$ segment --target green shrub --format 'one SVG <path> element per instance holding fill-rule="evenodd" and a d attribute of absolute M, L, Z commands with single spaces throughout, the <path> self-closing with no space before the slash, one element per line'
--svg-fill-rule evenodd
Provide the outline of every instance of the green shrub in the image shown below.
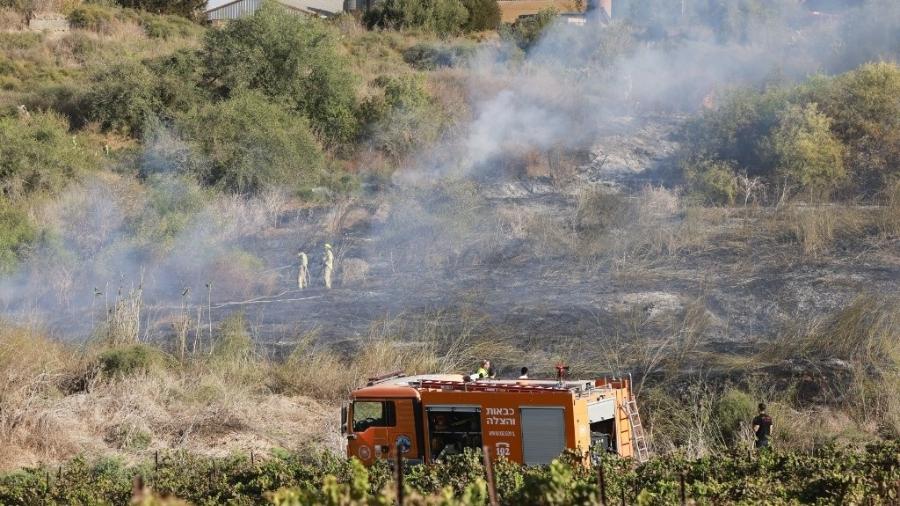
<path fill-rule="evenodd" d="M 771 187 L 788 186 L 820 194 L 841 186 L 872 198 L 889 185 L 900 172 L 900 67 L 892 63 L 866 64 L 858 69 L 833 78 L 819 76 L 802 85 L 773 87 L 761 90 L 747 88 L 733 91 L 725 95 L 715 109 L 706 111 L 686 124 L 683 130 L 684 166 L 689 168 L 698 160 L 731 165 L 731 171 L 762 178 Z M 702 194 L 712 188 L 729 186 L 725 171 L 694 170 L 694 174 L 686 173 L 687 179 L 703 187 L 693 189 Z M 726 201 L 728 191 L 720 192 L 714 200 Z M 707 172 L 709 177 L 696 177 Z"/>
<path fill-rule="evenodd" d="M 377 27 L 393 29 L 420 28 L 441 35 L 447 35 L 461 32 L 470 14 L 460 0 L 383 0 L 365 14 L 365 21 L 370 28 Z"/>
<path fill-rule="evenodd" d="M 403 56 L 405 62 L 419 70 L 433 70 L 443 67 L 454 67 L 459 65 L 476 52 L 477 48 L 476 44 L 456 44 L 425 42 L 421 42 L 416 44 L 404 51 Z"/>
<path fill-rule="evenodd" d="M 319 20 L 287 15 L 278 6 L 266 3 L 252 16 L 233 21 L 223 29 L 209 31 L 204 44 L 203 55 L 207 75 L 206 79 L 218 93 L 226 97 L 236 95 L 247 89 L 256 90 L 303 113 L 308 119 L 312 128 L 328 146 L 342 146 L 354 141 L 357 132 L 355 80 L 346 59 L 338 50 L 335 30 Z"/>
<path fill-rule="evenodd" d="M 246 328 L 246 322 L 242 313 L 235 313 L 225 318 L 219 327 L 213 347 L 212 354 L 215 360 L 225 363 L 231 363 L 237 361 L 241 361 L 249 358 L 253 351 L 253 342 L 251 337 Z"/>
<path fill-rule="evenodd" d="M 42 33 L 27 32 L 15 33 L 17 32 L 5 33 L 0 32 L 0 49 L 5 51 L 24 50 L 35 48 L 43 42 L 44 37 Z"/>
<path fill-rule="evenodd" d="M 97 156 L 93 151 L 81 145 L 76 137 L 69 134 L 67 122 L 57 114 L 49 113 L 35 113 L 26 119 L 11 117 L 0 118 L 0 183 L 4 195 L 9 198 L 14 198 L 40 191 L 55 191 L 60 189 L 69 181 L 85 171 L 95 168 L 97 161 Z"/>
<path fill-rule="evenodd" d="M 94 3 L 84 3 L 71 10 L 67 17 L 69 22 L 73 28 L 78 28 L 98 32 L 108 32 L 112 23 L 116 18 L 116 13 L 113 9 Z"/>
<path fill-rule="evenodd" d="M 374 146 L 395 160 L 399 160 L 412 152 L 421 145 L 430 143 L 437 139 L 441 126 L 441 112 L 425 89 L 424 80 L 421 76 L 413 74 L 394 77 L 380 77 L 374 82 L 383 92 L 383 96 L 376 96 L 367 101 L 362 108 L 362 116 L 368 124 L 367 135 Z"/>
<path fill-rule="evenodd" d="M 699 116 L 689 121 L 683 131 L 685 151 L 691 157 L 704 157 L 713 160 L 728 161 L 751 176 L 771 176 L 775 168 L 775 162 L 770 152 L 765 149 L 769 135 L 779 122 L 779 114 L 791 103 L 788 90 L 777 88 L 761 91 L 750 88 L 744 88 L 730 91 L 722 97 L 717 108 L 705 111 Z"/>
<path fill-rule="evenodd" d="M 99 122 L 102 128 L 127 134 L 140 135 L 146 123 L 162 111 L 162 104 L 157 92 L 157 77 L 144 64 L 133 62 L 123 62 L 101 68 L 90 77 L 91 86 L 84 99 L 87 118 Z"/>
<path fill-rule="evenodd" d="M 139 243 L 145 245 L 153 251 L 160 253 L 167 251 L 177 238 L 196 218 L 198 213 L 204 208 L 210 196 L 194 181 L 189 177 L 166 173 L 150 175 L 147 180 L 148 196 L 144 208 L 127 225 Z"/>
<path fill-rule="evenodd" d="M 323 156 L 305 119 L 274 103 L 269 102 L 258 93 L 245 92 L 223 102 L 204 106 L 183 116 L 179 122 L 181 132 L 195 143 L 199 150 L 207 155 L 209 162 L 197 168 L 199 178 L 208 184 L 243 193 L 254 192 L 270 185 L 292 185 L 296 188 L 315 185 L 321 180 L 324 164 Z"/>
<path fill-rule="evenodd" d="M 116 3 L 124 7 L 144 10 L 158 14 L 169 14 L 181 16 L 192 19 L 198 16 L 206 6 L 206 0 L 116 0 Z"/>
<path fill-rule="evenodd" d="M 102 352 L 97 359 L 102 373 L 109 377 L 126 377 L 136 373 L 148 371 L 160 362 L 159 351 L 143 344 L 135 344 L 128 346 L 111 348 Z"/>
<path fill-rule="evenodd" d="M 857 69 L 832 79 L 819 79 L 801 90 L 808 93 L 804 100 L 817 102 L 820 110 L 834 120 L 830 126 L 835 136 L 847 146 L 850 153 L 847 169 L 863 189 L 873 192 L 888 185 L 893 178 L 900 174 L 900 65 L 889 63 L 865 64 Z"/>
<path fill-rule="evenodd" d="M 777 166 L 777 173 L 782 180 L 799 185 L 803 190 L 824 191 L 834 187 L 845 176 L 843 162 L 843 145 L 831 132 L 831 119 L 818 111 L 816 104 L 809 104 L 805 107 L 791 106 L 779 116 L 779 125 L 771 134 L 770 141 Z"/>
<path fill-rule="evenodd" d="M 687 161 L 684 165 L 685 178 L 693 196 L 703 203 L 733 205 L 739 190 L 734 166 L 731 162 L 705 159 Z"/>
<path fill-rule="evenodd" d="M 732 445 L 739 441 L 742 429 L 748 426 L 756 412 L 754 399 L 748 394 L 742 391 L 734 389 L 728 389 L 722 396 L 717 399 L 713 412 L 714 422 L 719 429 L 726 444 Z"/>
<path fill-rule="evenodd" d="M 152 435 L 130 424 L 124 423 L 115 426 L 110 429 L 105 439 L 109 443 L 111 443 L 120 449 L 124 449 L 134 451 L 141 451 L 147 449 L 152 441 Z"/>
<path fill-rule="evenodd" d="M 171 54 L 146 61 L 145 64 L 152 74 L 156 75 L 156 96 L 162 110 L 157 112 L 158 116 L 166 120 L 171 120 L 178 115 L 210 100 L 207 90 L 197 84 L 202 81 L 203 65 L 201 56 L 197 51 L 190 49 L 181 49 Z"/>
<path fill-rule="evenodd" d="M 511 25 L 502 25 L 500 32 L 501 38 L 514 44 L 524 50 L 528 49 L 535 45 L 541 37 L 545 29 L 549 26 L 557 19 L 558 12 L 555 8 L 548 8 L 542 10 L 533 16 L 521 17 Z"/>
<path fill-rule="evenodd" d="M 389 467 L 385 462 L 365 469 L 356 459 L 346 459 L 327 453 L 308 449 L 297 452 L 273 450 L 271 457 L 254 460 L 240 455 L 218 458 L 204 457 L 182 452 L 161 453 L 158 460 L 127 467 L 117 460 L 106 459 L 92 465 L 79 457 L 58 468 L 30 468 L 0 475 L 0 504 L 126 504 L 129 500 L 133 477 L 141 474 L 157 494 L 181 498 L 193 504 L 272 504 L 287 506 L 314 504 L 357 506 L 394 504 L 394 485 Z M 814 455 L 775 449 L 750 459 L 744 454 L 718 454 L 692 460 L 676 455 L 653 457 L 649 462 L 636 466 L 633 461 L 607 456 L 602 459 L 608 502 L 622 498 L 629 504 L 678 504 L 682 479 L 688 499 L 701 504 L 861 504 L 887 505 L 896 503 L 896 483 L 900 475 L 897 464 L 898 442 L 886 441 L 855 450 L 822 449 Z M 551 506 L 599 503 L 596 470 L 576 464 L 570 458 L 561 458 L 546 466 L 525 467 L 503 461 L 494 466 L 499 503 L 505 505 L 537 504 Z M 432 466 L 408 466 L 406 498 L 409 504 L 456 506 L 485 505 L 488 500 L 480 453 L 471 451 Z"/>
<path fill-rule="evenodd" d="M 175 37 L 189 37 L 196 34 L 200 31 L 200 27 L 184 18 L 176 16 L 168 16 L 142 15 L 140 23 L 148 37 L 155 38 L 167 39 Z"/>
<path fill-rule="evenodd" d="M 495 30 L 500 26 L 501 18 L 501 12 L 497 0 L 461 0 L 468 13 L 468 17 L 463 26 L 464 31 L 472 32 L 490 30 Z"/>
<path fill-rule="evenodd" d="M 37 234 L 34 227 L 23 210 L 4 203 L 0 208 L 0 273 L 7 273 L 13 270 L 29 245 L 36 239 Z"/>

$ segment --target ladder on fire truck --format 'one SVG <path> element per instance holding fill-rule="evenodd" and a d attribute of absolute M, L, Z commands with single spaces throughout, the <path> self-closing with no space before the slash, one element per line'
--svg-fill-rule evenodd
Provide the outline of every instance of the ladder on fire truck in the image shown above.
<path fill-rule="evenodd" d="M 649 458 L 649 449 L 645 435 L 637 405 L 636 399 L 632 396 L 623 405 L 631 426 L 632 432 L 632 443 L 635 451 L 636 459 L 641 463 L 646 462 Z"/>

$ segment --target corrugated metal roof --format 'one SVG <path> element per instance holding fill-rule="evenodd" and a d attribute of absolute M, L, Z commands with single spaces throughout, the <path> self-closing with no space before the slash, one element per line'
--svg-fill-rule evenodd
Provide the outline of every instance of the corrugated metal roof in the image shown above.
<path fill-rule="evenodd" d="M 206 16 L 208 20 L 218 20 L 233 19 L 252 14 L 262 5 L 263 0 L 212 0 L 207 3 Z M 343 0 L 274 0 L 287 8 L 314 15 L 329 16 L 343 12 Z"/>

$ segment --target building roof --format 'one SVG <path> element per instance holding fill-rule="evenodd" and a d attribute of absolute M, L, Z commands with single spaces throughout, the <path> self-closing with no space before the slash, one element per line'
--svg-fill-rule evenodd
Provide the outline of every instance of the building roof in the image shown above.
<path fill-rule="evenodd" d="M 343 0 L 273 0 L 288 8 L 311 14 L 326 16 L 334 15 L 343 12 Z M 208 0 L 205 12 L 208 13 L 224 7 L 242 2 L 247 0 Z"/>

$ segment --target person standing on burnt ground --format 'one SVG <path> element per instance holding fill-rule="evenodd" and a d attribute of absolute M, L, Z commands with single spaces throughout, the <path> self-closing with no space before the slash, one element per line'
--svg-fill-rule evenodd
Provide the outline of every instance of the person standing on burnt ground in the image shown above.
<path fill-rule="evenodd" d="M 756 437 L 755 446 L 756 449 L 767 448 L 769 447 L 769 439 L 774 425 L 771 417 L 766 412 L 766 406 L 763 402 L 758 405 L 759 413 L 752 421 L 752 428 Z"/>

